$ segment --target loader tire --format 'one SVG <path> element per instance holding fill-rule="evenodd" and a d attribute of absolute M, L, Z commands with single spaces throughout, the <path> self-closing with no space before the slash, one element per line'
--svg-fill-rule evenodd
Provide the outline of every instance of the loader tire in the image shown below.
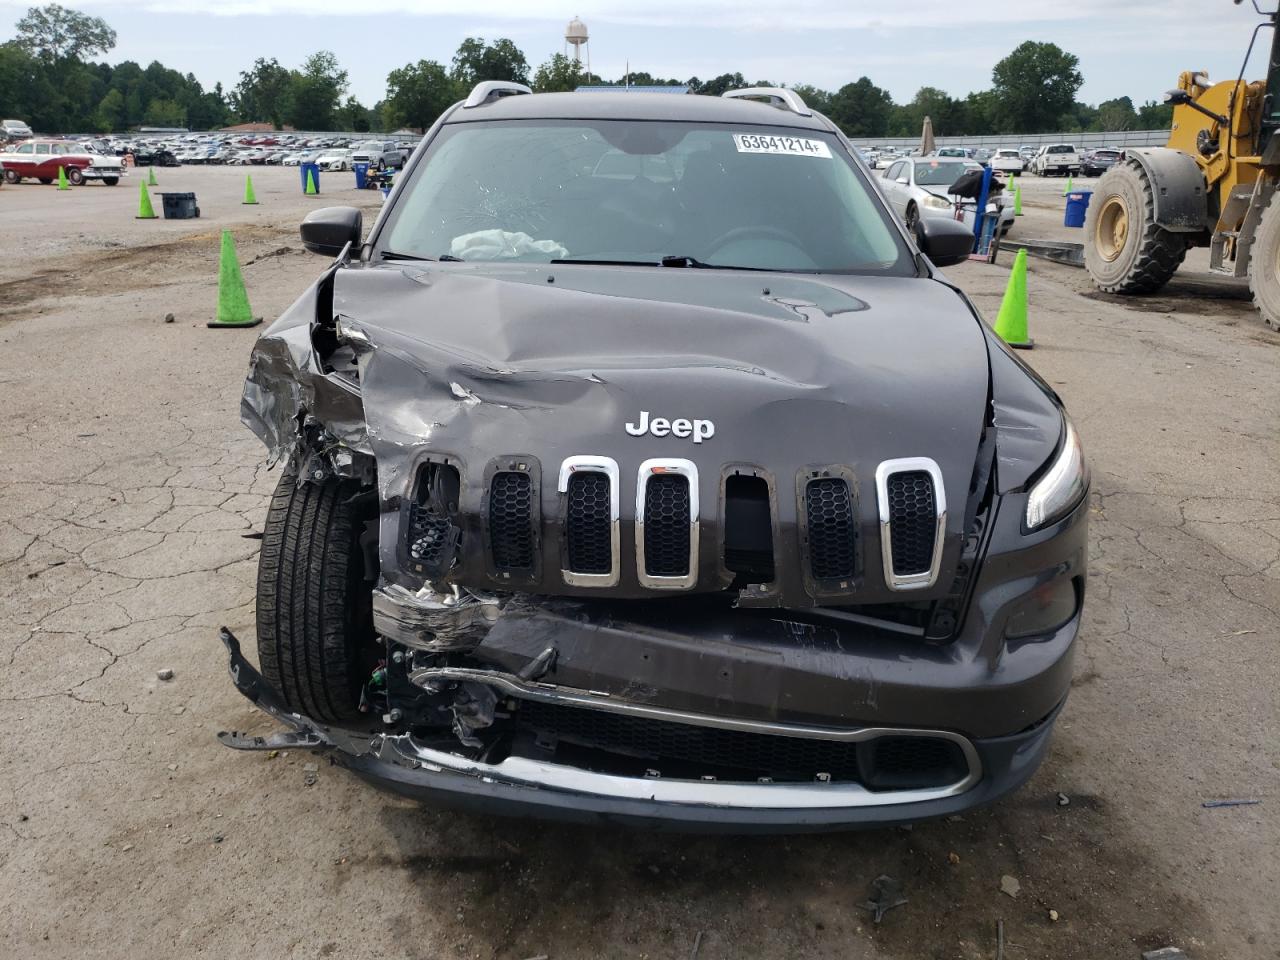
<path fill-rule="evenodd" d="M 1112 167 L 1099 180 L 1087 212 L 1085 226 L 1085 264 L 1096 286 L 1104 292 L 1115 294 L 1144 294 L 1156 292 L 1171 278 L 1185 257 L 1187 246 L 1184 236 L 1164 229 L 1155 222 L 1153 187 L 1142 165 L 1133 159 Z"/>
<path fill-rule="evenodd" d="M 1280 191 L 1273 194 L 1256 230 L 1250 258 L 1249 271 L 1249 280 L 1254 304 L 1269 328 L 1280 331 Z"/>
<path fill-rule="evenodd" d="M 365 562 L 360 540 L 366 520 L 376 518 L 376 501 L 370 502 L 357 482 L 335 478 L 298 484 L 293 469 L 285 470 L 272 497 L 262 539 L 257 582 L 257 636 L 261 673 L 282 696 L 289 709 L 324 723 L 358 720 L 361 689 L 376 665 L 378 653 L 372 623 L 372 584 L 365 576 Z"/>

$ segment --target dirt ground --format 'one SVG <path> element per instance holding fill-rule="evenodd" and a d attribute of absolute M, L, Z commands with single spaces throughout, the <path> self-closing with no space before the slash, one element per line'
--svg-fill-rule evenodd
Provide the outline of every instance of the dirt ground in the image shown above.
<path fill-rule="evenodd" d="M 940 823 L 832 836 L 734 839 L 619 832 L 444 813 L 392 798 L 323 763 L 308 786 L 308 755 L 234 754 L 213 741 L 218 729 L 272 729 L 230 686 L 216 627 L 227 623 L 252 647 L 256 539 L 276 476 L 263 467 L 264 449 L 238 422 L 238 398 L 254 331 L 206 329 L 214 310 L 219 228 L 233 228 L 253 308 L 270 319 L 295 298 L 325 263 L 300 251 L 295 224 L 311 207 L 356 201 L 375 212 L 379 197 L 353 191 L 350 174 L 325 178 L 320 198 L 301 197 L 296 170 L 253 170 L 260 206 L 242 207 L 240 168 L 159 170 L 160 190 L 197 191 L 202 220 L 135 221 L 138 179 L 62 192 L 32 184 L 0 192 L 0 659 L 0 727 L 7 735 L 0 772 L 0 956 L 19 958 L 177 957 L 582 958 L 994 958 L 1000 920 L 1008 960 L 1134 958 L 1152 947 L 1176 944 L 1193 958 L 1280 959 L 1280 715 L 1280 338 L 1262 327 L 1242 286 L 1197 274 L 1198 255 L 1159 297 L 1126 301 L 1094 294 L 1084 272 L 1033 260 L 1030 279 L 1032 363 L 1065 397 L 1093 464 L 1092 568 L 1075 684 L 1045 766 L 1023 790 L 999 805 Z M 1060 181 L 1026 180 L 1017 236 L 1064 236 Z M 964 265 L 950 273 L 993 318 L 1009 272 L 1001 265 Z M 860 905 L 881 873 L 900 879 L 908 901 L 875 926 Z M 1206 809 L 1204 800 L 1258 798 L 1260 805 Z M 1000 891 L 1005 874 L 1021 885 L 1016 900 Z"/>

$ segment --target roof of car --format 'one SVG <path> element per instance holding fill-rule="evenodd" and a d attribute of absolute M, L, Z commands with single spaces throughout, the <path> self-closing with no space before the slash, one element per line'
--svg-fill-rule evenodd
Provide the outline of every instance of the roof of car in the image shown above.
<path fill-rule="evenodd" d="M 718 123 L 737 123 L 831 131 L 830 121 L 817 114 L 806 116 L 759 101 L 708 96 L 626 92 L 593 92 L 589 94 L 567 93 L 523 94 L 492 99 L 475 107 L 455 109 L 447 118 L 447 123 L 531 119 L 608 119 L 662 121 L 696 121 Z"/>

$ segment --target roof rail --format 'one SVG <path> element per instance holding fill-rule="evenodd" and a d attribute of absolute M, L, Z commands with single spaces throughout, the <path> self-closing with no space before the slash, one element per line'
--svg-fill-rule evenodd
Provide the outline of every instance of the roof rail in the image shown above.
<path fill-rule="evenodd" d="M 464 108 L 471 108 L 479 106 L 493 99 L 507 96 L 523 94 L 532 94 L 532 90 L 527 85 L 506 81 L 489 80 L 476 84 L 464 102 Z"/>
<path fill-rule="evenodd" d="M 773 106 L 790 111 L 801 116 L 812 116 L 812 112 L 799 95 L 790 89 L 767 87 L 754 87 L 744 89 L 727 91 L 721 95 L 725 98 L 767 99 Z"/>

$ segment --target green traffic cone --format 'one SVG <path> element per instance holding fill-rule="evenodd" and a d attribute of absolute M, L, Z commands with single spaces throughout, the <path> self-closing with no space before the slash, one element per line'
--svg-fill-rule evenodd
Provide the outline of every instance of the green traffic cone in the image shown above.
<path fill-rule="evenodd" d="M 154 166 L 149 167 L 149 174 L 147 182 L 147 186 L 156 186 L 158 185 L 154 170 Z"/>
<path fill-rule="evenodd" d="M 156 219 L 157 217 L 153 209 L 152 204 L 147 189 L 147 184 L 140 182 L 140 192 L 139 209 L 136 219 Z"/>
<path fill-rule="evenodd" d="M 1025 249 L 1019 249 L 1013 267 L 994 327 L 995 333 L 1011 347 L 1022 349 L 1031 349 L 1035 344 L 1028 335 L 1027 318 L 1028 301 L 1026 276 L 1027 268 L 1027 254 Z"/>
<path fill-rule="evenodd" d="M 70 188 L 65 171 L 65 167 L 59 166 L 57 180 L 57 189 L 61 191 L 69 190 Z"/>
<path fill-rule="evenodd" d="M 305 192 L 306 195 L 314 195 L 318 194 L 317 184 L 316 183 L 312 171 L 308 169 L 307 174 Z"/>
<path fill-rule="evenodd" d="M 1064 186 L 1063 195 L 1064 196 L 1071 192 L 1072 188 L 1072 179 L 1070 175 L 1068 175 L 1066 183 Z"/>
<path fill-rule="evenodd" d="M 1015 216 L 1023 216 L 1022 203 L 1022 193 L 1020 185 L 1015 187 L 1014 200 L 1014 212 Z"/>
<path fill-rule="evenodd" d="M 261 317 L 255 318 L 250 307 L 232 236 L 229 230 L 223 230 L 221 237 L 221 244 L 218 283 L 218 299 L 215 320 L 207 322 L 207 327 L 251 327 L 261 323 Z"/>
<path fill-rule="evenodd" d="M 256 205 L 257 203 L 252 184 L 251 176 L 247 174 L 244 194 L 243 205 Z"/>

